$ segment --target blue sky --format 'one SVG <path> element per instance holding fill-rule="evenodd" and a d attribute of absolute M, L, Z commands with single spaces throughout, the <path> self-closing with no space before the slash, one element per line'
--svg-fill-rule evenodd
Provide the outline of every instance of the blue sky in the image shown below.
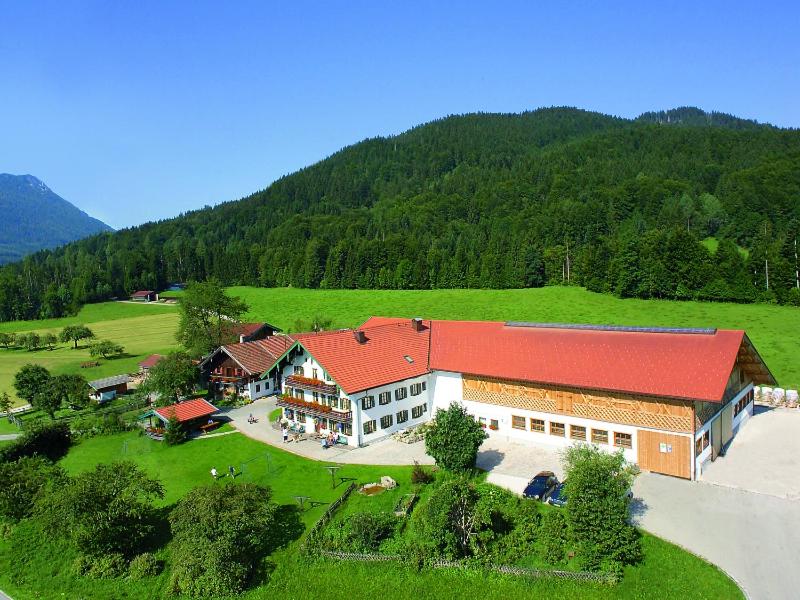
<path fill-rule="evenodd" d="M 798 3 L 676 2 L 641 3 L 439 2 L 166 2 L 20 2 L 0 0 L 0 172 L 35 174 L 63 197 L 113 226 L 124 227 L 248 195 L 280 177 L 365 137 L 398 133 L 420 123 L 449 114 L 477 111 L 518 111 L 553 105 L 571 105 L 631 118 L 647 110 L 693 105 L 785 126 L 800 127 L 800 7 Z"/>

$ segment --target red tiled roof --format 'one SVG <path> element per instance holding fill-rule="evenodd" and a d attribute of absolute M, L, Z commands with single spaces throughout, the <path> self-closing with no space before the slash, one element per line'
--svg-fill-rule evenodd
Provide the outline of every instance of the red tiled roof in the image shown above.
<path fill-rule="evenodd" d="M 260 374 L 269 370 L 282 355 L 294 344 L 294 340 L 287 335 L 277 334 L 261 340 L 226 345 L 221 348 L 227 353 L 247 371 L 251 374 Z"/>
<path fill-rule="evenodd" d="M 384 385 L 412 377 L 423 375 L 428 372 L 429 322 L 423 322 L 424 328 L 419 332 L 413 330 L 410 319 L 390 319 L 380 320 L 373 318 L 358 329 L 366 335 L 366 342 L 360 343 L 355 339 L 353 329 L 314 333 L 297 334 L 293 336 L 320 364 L 340 387 L 348 394 Z"/>
<path fill-rule="evenodd" d="M 262 322 L 260 323 L 246 323 L 236 324 L 231 327 L 230 330 L 231 333 L 237 336 L 248 336 L 252 335 L 258 331 L 266 325 Z"/>
<path fill-rule="evenodd" d="M 137 291 L 132 294 L 133 297 L 151 295 L 151 294 L 155 294 L 157 292 L 150 290 L 139 290 L 141 291 Z"/>
<path fill-rule="evenodd" d="M 211 415 L 219 410 L 204 399 L 200 398 L 174 404 L 164 407 L 156 408 L 154 411 L 165 419 L 170 419 L 173 415 L 176 416 L 179 422 L 185 422 Z"/>
<path fill-rule="evenodd" d="M 139 367 L 147 369 L 151 368 L 160 361 L 163 357 L 163 355 L 157 354 L 152 354 L 139 363 Z"/>
<path fill-rule="evenodd" d="M 565 386 L 720 402 L 745 335 L 742 330 L 717 330 L 712 334 L 616 331 L 541 327 L 515 327 L 499 322 L 432 321 L 431 330 L 430 369 Z"/>

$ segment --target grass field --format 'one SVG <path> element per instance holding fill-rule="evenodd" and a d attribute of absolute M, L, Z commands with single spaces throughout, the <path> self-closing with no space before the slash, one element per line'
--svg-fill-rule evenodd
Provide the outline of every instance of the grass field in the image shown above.
<path fill-rule="evenodd" d="M 297 318 L 309 318 L 316 314 L 332 319 L 334 327 L 347 327 L 357 325 L 373 315 L 448 319 L 559 322 L 652 326 L 705 327 L 744 329 L 782 386 L 796 389 L 800 384 L 800 308 L 758 304 L 747 305 L 719 303 L 627 299 L 623 300 L 609 295 L 593 293 L 577 287 L 550 287 L 520 290 L 440 290 L 418 291 L 376 290 L 309 290 L 285 288 L 273 289 L 233 287 L 230 292 L 243 298 L 250 306 L 249 318 L 262 319 L 285 329 L 291 329 Z"/>
<path fill-rule="evenodd" d="M 67 373 L 80 373 L 89 380 L 138 370 L 138 362 L 151 353 L 162 353 L 176 347 L 175 334 L 178 318 L 175 306 L 108 302 L 85 306 L 76 317 L 35 321 L 0 323 L 0 331 L 11 332 L 35 331 L 40 334 L 50 332 L 58 334 L 63 327 L 69 324 L 82 323 L 88 325 L 99 339 L 109 339 L 122 345 L 125 349 L 125 356 L 114 359 L 98 359 L 101 366 L 84 369 L 79 368 L 81 363 L 92 360 L 84 342 L 75 351 L 71 343 L 59 344 L 52 350 L 41 349 L 31 352 L 21 349 L 0 349 L 0 391 L 8 391 L 19 405 L 13 386 L 13 376 L 21 366 L 27 363 L 41 364 L 56 374 Z"/>
<path fill-rule="evenodd" d="M 353 598 L 403 599 L 408 598 L 480 598 L 497 599 L 541 597 L 594 598 L 741 598 L 741 594 L 733 582 L 713 566 L 664 541 L 644 535 L 645 562 L 627 569 L 623 582 L 614 587 L 560 580 L 525 580 L 506 576 L 444 571 L 415 571 L 397 564 L 365 564 L 308 560 L 298 556 L 296 543 L 272 556 L 275 568 L 268 583 L 243 595 L 247 599 L 328 597 L 335 590 L 347 589 Z M 164 506 L 173 503 L 195 485 L 212 483 L 209 471 L 212 466 L 224 473 L 230 463 L 243 472 L 236 480 L 271 485 L 278 503 L 295 504 L 294 496 L 303 495 L 327 504 L 341 494 L 344 485 L 332 490 L 330 476 L 323 463 L 310 461 L 236 434 L 192 441 L 182 446 L 170 447 L 132 433 L 86 439 L 71 450 L 61 463 L 70 473 L 81 472 L 100 462 L 127 459 L 136 462 L 165 485 Z M 165 574 L 139 582 L 124 580 L 89 580 L 72 576 L 69 569 L 75 553 L 70 547 L 44 542 L 40 533 L 31 529 L 24 557 L 13 556 L 9 541 L 0 538 L 0 587 L 18 600 L 51 597 L 54 589 L 64 598 L 161 598 L 167 595 Z M 373 498 L 383 506 L 409 491 L 411 467 L 346 466 L 337 474 L 363 482 L 371 481 L 388 474 L 398 481 L 399 487 Z M 313 524 L 325 508 L 324 504 L 302 513 L 305 525 Z M 227 485 L 231 479 L 223 478 L 215 485 Z M 362 506 L 371 499 L 358 497 Z M 16 583 L 10 578 L 16 570 Z"/>

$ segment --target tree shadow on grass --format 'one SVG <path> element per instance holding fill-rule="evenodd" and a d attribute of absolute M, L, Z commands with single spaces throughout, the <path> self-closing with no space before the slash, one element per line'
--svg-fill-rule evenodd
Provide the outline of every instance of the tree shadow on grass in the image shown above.
<path fill-rule="evenodd" d="M 275 514 L 275 524 L 272 535 L 265 542 L 265 553 L 270 554 L 286 546 L 300 537 L 305 530 L 305 526 L 301 520 L 299 507 L 295 505 L 286 504 L 277 506 Z"/>

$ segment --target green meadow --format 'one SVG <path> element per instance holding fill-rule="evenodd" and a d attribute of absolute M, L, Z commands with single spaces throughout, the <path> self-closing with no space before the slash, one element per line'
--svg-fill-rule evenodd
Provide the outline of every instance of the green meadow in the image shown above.
<path fill-rule="evenodd" d="M 41 349 L 30 352 L 22 348 L 0 349 L 0 391 L 7 390 L 17 402 L 13 385 L 13 378 L 18 369 L 26 363 L 39 363 L 55 374 L 78 372 L 89 380 L 138 370 L 138 362 L 151 353 L 163 353 L 176 346 L 175 335 L 178 318 L 175 306 L 109 302 L 99 304 L 87 305 L 75 316 L 61 319 L 0 323 L 0 331 L 17 333 L 35 331 L 40 334 L 51 332 L 57 335 L 64 326 L 71 324 L 82 323 L 90 327 L 98 339 L 109 339 L 122 345 L 126 351 L 122 357 L 111 359 L 95 359 L 90 356 L 86 341 L 81 342 L 78 349 L 73 349 L 72 343 L 58 343 L 53 350 Z M 98 367 L 80 368 L 81 363 L 96 360 L 101 363 Z"/>
<path fill-rule="evenodd" d="M 551 579 L 526 579 L 508 576 L 448 570 L 420 571 L 399 564 L 359 563 L 307 559 L 298 554 L 298 540 L 271 556 L 270 578 L 241 597 L 247 600 L 325 598 L 336 590 L 347 590 L 350 597 L 391 599 L 484 598 L 501 600 L 541 596 L 598 599 L 627 598 L 655 599 L 681 597 L 704 598 L 742 598 L 736 584 L 714 566 L 669 543 L 645 534 L 643 541 L 645 556 L 643 563 L 626 568 L 624 579 L 616 586 Z M 59 463 L 71 474 L 92 468 L 96 464 L 125 459 L 134 461 L 163 483 L 166 492 L 162 505 L 169 507 L 194 486 L 203 484 L 228 485 L 232 480 L 226 477 L 214 483 L 209 473 L 212 466 L 224 473 L 231 464 L 241 473 L 235 480 L 271 486 L 277 503 L 296 505 L 295 496 L 309 496 L 301 519 L 307 527 L 318 519 L 328 504 L 341 494 L 345 486 L 338 482 L 334 490 L 325 463 L 311 461 L 237 434 L 195 440 L 173 448 L 132 432 L 83 440 Z M 28 524 L 10 538 L 0 538 L 0 588 L 19 600 L 52 597 L 56 589 L 60 598 L 151 599 L 168 597 L 168 577 L 165 573 L 139 581 L 120 579 L 94 580 L 73 576 L 71 566 L 76 551 L 60 542 L 50 541 Z M 410 491 L 411 467 L 346 465 L 337 474 L 364 484 L 390 474 L 400 486 L 375 497 L 353 497 L 360 510 L 382 510 Z M 169 545 L 158 552 L 161 558 L 169 562 Z"/>

